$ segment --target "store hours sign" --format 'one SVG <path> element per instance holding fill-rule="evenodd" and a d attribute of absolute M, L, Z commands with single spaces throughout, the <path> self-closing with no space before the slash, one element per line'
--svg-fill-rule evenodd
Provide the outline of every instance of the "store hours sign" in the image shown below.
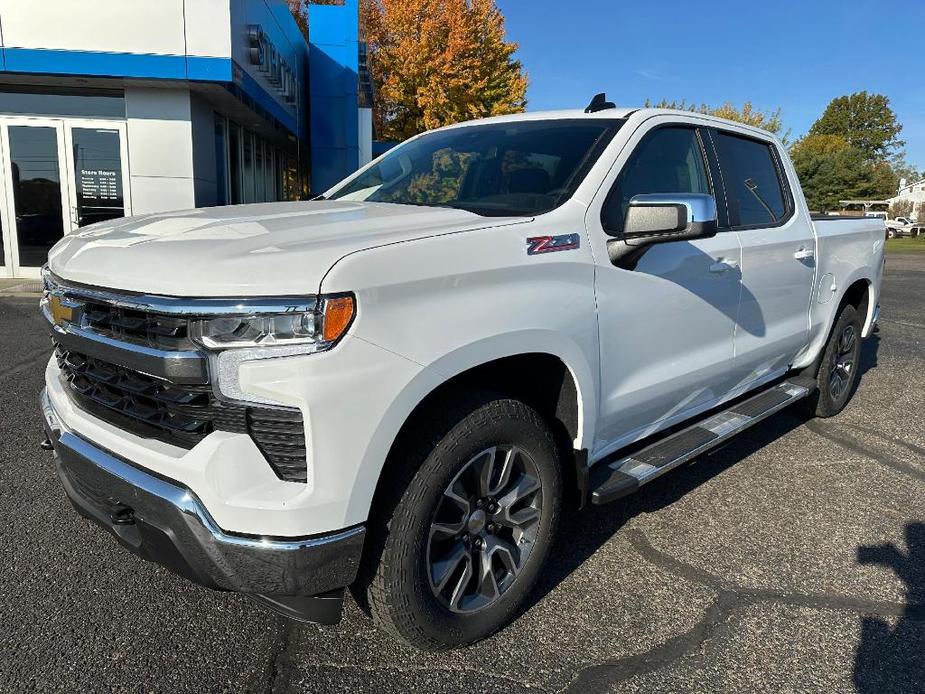
<path fill-rule="evenodd" d="M 90 169 L 80 168 L 80 192 L 84 203 L 118 201 L 121 205 L 120 176 L 120 171 L 106 169 Z"/>

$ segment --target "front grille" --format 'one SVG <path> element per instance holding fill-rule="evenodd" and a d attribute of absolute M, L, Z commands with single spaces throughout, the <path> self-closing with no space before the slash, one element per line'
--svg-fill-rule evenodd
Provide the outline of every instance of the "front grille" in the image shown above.
<path fill-rule="evenodd" d="M 56 358 L 72 397 L 79 406 L 102 420 L 146 438 L 152 438 L 188 449 L 216 430 L 249 434 L 279 477 L 287 481 L 305 482 L 307 478 L 306 451 L 303 420 L 300 412 L 296 410 L 226 404 L 216 398 L 210 385 L 177 385 L 56 345 Z"/>
<path fill-rule="evenodd" d="M 175 317 L 122 307 L 114 304 L 84 300 L 82 308 L 82 327 L 104 336 L 117 340 L 163 350 L 194 350 L 195 346 L 189 335 L 189 319 L 184 317 Z"/>

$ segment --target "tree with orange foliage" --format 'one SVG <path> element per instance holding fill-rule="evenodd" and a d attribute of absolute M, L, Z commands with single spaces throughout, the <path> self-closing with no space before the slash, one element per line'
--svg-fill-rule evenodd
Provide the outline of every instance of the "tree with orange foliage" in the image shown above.
<path fill-rule="evenodd" d="M 521 112 L 526 104 L 527 77 L 514 55 L 518 45 L 505 40 L 504 19 L 493 0 L 361 0 L 361 27 L 369 47 L 369 62 L 376 90 L 374 123 L 378 139 L 402 140 L 428 129 L 475 118 Z"/>

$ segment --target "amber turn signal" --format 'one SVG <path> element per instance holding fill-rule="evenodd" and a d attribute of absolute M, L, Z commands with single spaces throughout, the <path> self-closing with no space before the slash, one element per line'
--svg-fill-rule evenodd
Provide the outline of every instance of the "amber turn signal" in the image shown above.
<path fill-rule="evenodd" d="M 332 342 L 340 338 L 350 325 L 355 313 L 355 304 L 353 296 L 326 298 L 324 305 L 323 338 L 325 342 Z"/>

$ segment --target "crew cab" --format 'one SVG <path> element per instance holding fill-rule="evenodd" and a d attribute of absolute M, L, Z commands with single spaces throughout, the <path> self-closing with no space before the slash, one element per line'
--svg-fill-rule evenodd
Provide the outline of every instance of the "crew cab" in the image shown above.
<path fill-rule="evenodd" d="M 55 348 L 41 398 L 47 440 L 63 488 L 78 511 L 112 533 L 125 548 L 207 587 L 240 592 L 292 618 L 332 624 L 340 618 L 346 587 L 381 628 L 423 649 L 453 648 L 483 638 L 513 620 L 543 569 L 563 506 L 612 503 L 797 401 L 813 416 L 832 417 L 845 407 L 858 381 L 861 342 L 876 324 L 884 245 L 883 220 L 811 218 L 786 150 L 772 134 L 748 126 L 686 111 L 615 108 L 600 94 L 587 109 L 496 117 L 430 131 L 406 141 L 313 201 L 198 209 L 101 222 L 63 239 L 49 254 L 42 307 Z"/>

